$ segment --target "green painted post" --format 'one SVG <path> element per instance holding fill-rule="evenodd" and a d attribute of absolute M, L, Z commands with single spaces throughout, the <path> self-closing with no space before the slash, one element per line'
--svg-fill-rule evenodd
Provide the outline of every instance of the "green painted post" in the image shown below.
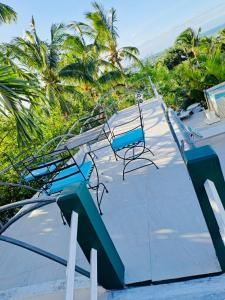
<path fill-rule="evenodd" d="M 208 179 L 214 182 L 215 185 L 221 200 L 225 209 L 225 183 L 218 156 L 215 152 L 209 145 L 201 147 L 192 149 L 184 152 L 184 161 L 185 161 L 199 201 L 206 223 L 212 239 L 219 262 L 222 270 L 225 271 L 225 247 L 222 238 L 220 234 L 218 225 L 205 190 L 204 185 L 205 181 Z"/>
<path fill-rule="evenodd" d="M 89 191 L 84 183 L 79 183 L 68 186 L 59 197 L 57 202 L 68 224 L 70 223 L 72 211 L 78 212 L 78 230 L 77 239 L 80 246 L 88 261 L 90 262 L 90 257 L 91 249 L 93 248 L 97 250 L 98 260 L 98 283 L 107 289 L 120 289 L 124 287 L 124 266 L 116 249 L 102 220 L 96 207 Z"/>

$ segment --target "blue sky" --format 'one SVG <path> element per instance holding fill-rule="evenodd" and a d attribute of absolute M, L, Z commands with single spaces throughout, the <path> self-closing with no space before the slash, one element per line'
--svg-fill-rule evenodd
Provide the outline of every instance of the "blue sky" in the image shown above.
<path fill-rule="evenodd" d="M 120 46 L 127 45 L 134 45 L 140 48 L 143 54 L 155 52 L 169 46 L 175 38 L 175 36 L 185 28 L 191 25 L 195 28 L 202 26 L 206 31 L 208 26 L 224 21 L 225 24 L 225 1 L 219 0 L 122 0 L 102 0 L 98 2 L 103 4 L 106 9 L 112 6 L 117 9 L 118 21 L 118 25 L 120 37 L 119 42 Z M 50 25 L 55 22 L 69 22 L 73 20 L 80 21 L 84 21 L 84 13 L 91 9 L 91 1 L 87 0 L 4 0 L 0 1 L 13 7 L 18 12 L 18 20 L 16 24 L 4 25 L 0 26 L 0 42 L 9 42 L 14 36 L 23 35 L 24 31 L 29 28 L 31 16 L 34 15 L 39 33 L 42 38 L 47 39 L 48 37 Z"/>

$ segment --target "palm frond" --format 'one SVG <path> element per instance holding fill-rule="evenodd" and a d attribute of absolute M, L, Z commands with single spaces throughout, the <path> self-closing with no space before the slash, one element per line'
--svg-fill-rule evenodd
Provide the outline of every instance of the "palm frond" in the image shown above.
<path fill-rule="evenodd" d="M 63 46 L 66 52 L 71 51 L 76 55 L 82 55 L 86 52 L 86 48 L 85 45 L 80 37 L 76 36 L 69 35 L 66 39 Z"/>
<path fill-rule="evenodd" d="M 23 80 L 17 78 L 12 67 L 8 66 L 4 66 L 0 65 L 0 99 L 1 113 L 8 117 L 13 116 L 15 120 L 18 134 L 18 139 L 24 139 L 26 140 L 30 138 L 29 133 L 31 131 L 38 131 L 34 121 L 34 116 L 32 116 L 28 108 L 23 103 L 28 103 L 32 106 L 37 100 L 37 98 L 42 99 L 44 98 L 43 94 L 38 86 L 36 82 L 29 81 Z"/>
<path fill-rule="evenodd" d="M 119 51 L 123 51 L 124 50 L 129 52 L 130 53 L 134 54 L 135 55 L 139 55 L 140 53 L 138 49 L 138 48 L 131 46 L 127 46 L 120 48 Z"/>
<path fill-rule="evenodd" d="M 15 11 L 9 6 L 5 4 L 1 3 L 0 4 L 0 24 L 5 23 L 10 23 L 14 21 L 16 21 L 17 17 L 17 15 Z"/>
<path fill-rule="evenodd" d="M 119 70 L 115 70 L 115 71 L 106 72 L 102 74 L 100 78 L 98 79 L 98 83 L 105 86 L 111 86 L 122 82 L 123 81 L 123 77 L 121 72 Z"/>
<path fill-rule="evenodd" d="M 33 36 L 35 40 L 36 45 L 38 45 L 38 47 L 41 43 L 41 41 L 39 37 L 38 36 L 36 29 L 36 24 L 33 16 L 32 15 L 31 24 L 31 28 Z"/>
<path fill-rule="evenodd" d="M 116 21 L 117 22 L 116 10 L 113 8 L 111 8 L 109 12 L 108 20 L 109 28 L 110 26 L 110 31 L 112 35 L 113 38 L 115 39 L 120 36 L 119 35 L 117 30 L 118 30 L 116 26 L 115 25 Z"/>
<path fill-rule="evenodd" d="M 133 61 L 137 63 L 142 66 L 142 63 L 141 60 L 133 53 L 136 52 L 131 49 L 131 50 L 130 52 L 129 48 L 134 48 L 136 47 L 123 47 L 125 48 L 121 48 L 119 52 L 119 57 L 122 59 Z M 139 51 L 138 52 L 139 54 Z"/>
<path fill-rule="evenodd" d="M 59 76 L 60 76 L 63 78 L 72 78 L 72 79 L 81 83 L 87 83 L 94 84 L 94 80 L 92 75 L 93 70 L 95 67 L 94 62 L 89 62 L 89 64 L 85 64 L 80 60 L 78 60 L 78 61 L 65 67 L 59 72 Z"/>
<path fill-rule="evenodd" d="M 90 25 L 86 24 L 87 23 L 73 21 L 73 22 L 68 25 L 68 28 L 73 29 L 78 36 L 82 39 L 83 44 L 85 44 L 85 37 L 87 37 L 91 39 L 94 39 L 95 35 L 93 31 L 93 30 Z"/>
<path fill-rule="evenodd" d="M 50 69 L 52 69 L 56 68 L 59 61 L 60 57 L 59 51 L 61 46 L 68 35 L 66 31 L 66 28 L 64 24 L 60 23 L 61 24 L 52 24 L 50 32 L 51 38 L 50 43 L 48 46 L 48 62 Z"/>

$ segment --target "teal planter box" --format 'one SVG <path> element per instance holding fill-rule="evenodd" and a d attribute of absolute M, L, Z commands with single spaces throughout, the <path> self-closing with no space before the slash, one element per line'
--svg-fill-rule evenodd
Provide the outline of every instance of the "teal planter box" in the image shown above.
<path fill-rule="evenodd" d="M 225 247 L 219 231 L 219 228 L 210 203 L 204 187 L 204 182 L 208 179 L 214 182 L 216 188 L 225 209 L 225 184 L 223 175 L 218 157 L 214 150 L 209 146 L 202 146 L 204 147 L 195 148 L 184 152 L 184 160 L 186 164 L 196 193 L 209 231 L 211 236 L 218 259 L 222 270 L 225 271 Z"/>
<path fill-rule="evenodd" d="M 98 254 L 98 283 L 107 289 L 120 289 L 124 287 L 124 266 L 116 249 L 100 216 L 89 191 L 84 183 L 78 183 L 67 187 L 60 196 L 57 202 L 68 224 L 70 225 L 72 211 L 78 212 L 78 231 L 77 240 L 88 261 L 90 262 L 90 253 L 92 248 L 96 249 Z"/>

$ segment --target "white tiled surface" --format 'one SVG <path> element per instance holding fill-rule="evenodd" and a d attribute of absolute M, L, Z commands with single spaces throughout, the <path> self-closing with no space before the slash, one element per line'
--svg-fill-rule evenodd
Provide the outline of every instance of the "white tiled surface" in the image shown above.
<path fill-rule="evenodd" d="M 126 271 L 126 283 L 139 282 L 149 280 L 157 281 L 216 272 L 220 270 L 213 246 L 194 191 L 183 162 L 171 135 L 158 101 L 147 101 L 143 105 L 146 138 L 148 144 L 156 155 L 152 158 L 159 167 L 159 171 L 152 166 L 127 174 L 126 181 L 122 182 L 122 162 L 115 160 L 109 147 L 99 151 L 97 163 L 102 178 L 109 190 L 109 194 L 104 196 L 102 207 L 104 213 L 103 219 L 114 243 L 125 265 Z M 0 290 L 46 282 L 56 280 L 65 279 L 65 268 L 27 251 L 1 242 L 0 247 Z M 11 227 L 5 234 L 33 244 L 67 259 L 69 232 L 69 228 L 62 225 L 59 211 L 56 205 L 49 205 L 24 218 Z M 127 120 L 136 114 L 136 107 L 121 112 L 113 118 L 113 123 Z M 79 250 L 77 262 L 80 267 L 88 268 L 87 263 Z"/>

